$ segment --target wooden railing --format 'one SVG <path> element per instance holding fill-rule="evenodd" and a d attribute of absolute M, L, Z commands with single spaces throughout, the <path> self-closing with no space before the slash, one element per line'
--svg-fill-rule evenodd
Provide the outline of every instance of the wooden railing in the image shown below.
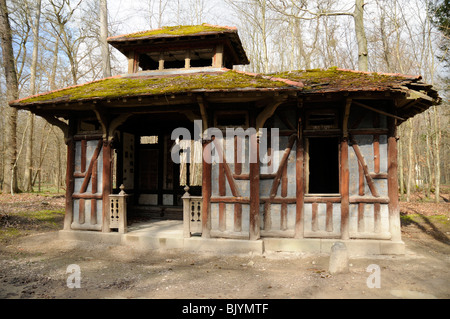
<path fill-rule="evenodd" d="M 182 197 L 183 201 L 183 229 L 184 237 L 187 238 L 194 234 L 201 235 L 202 231 L 202 196 L 191 196 L 189 193 L 189 186 L 184 187 L 185 193 Z"/>

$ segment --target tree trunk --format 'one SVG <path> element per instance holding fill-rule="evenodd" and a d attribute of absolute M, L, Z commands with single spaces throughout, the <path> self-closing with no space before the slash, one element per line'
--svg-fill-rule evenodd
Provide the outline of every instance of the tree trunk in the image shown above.
<path fill-rule="evenodd" d="M 404 174 L 403 155 L 403 143 L 402 139 L 399 139 L 398 144 L 398 165 L 400 192 L 401 197 L 404 193 Z M 399 129 L 399 135 L 402 136 L 403 136 L 402 131 L 400 131 L 400 126 Z"/>
<path fill-rule="evenodd" d="M 107 0 L 100 0 L 100 35 L 101 49 L 102 65 L 103 77 L 110 77 L 111 75 L 110 55 L 107 41 L 108 33 L 107 5 Z"/>
<path fill-rule="evenodd" d="M 5 74 L 7 92 L 6 96 L 8 101 L 16 100 L 18 97 L 18 83 L 12 44 L 12 38 L 11 29 L 9 21 L 6 0 L 0 0 L 0 34 L 2 51 L 3 63 Z M 17 171 L 15 167 L 15 164 L 17 152 L 16 138 L 17 122 L 17 109 L 7 106 L 6 109 L 5 130 L 6 134 L 4 141 L 6 145 L 5 149 L 6 153 L 5 166 L 5 175 L 2 192 L 9 192 L 13 193 L 18 191 L 17 180 Z"/>
<path fill-rule="evenodd" d="M 437 113 L 438 111 L 436 106 L 434 106 L 434 113 L 435 135 L 435 202 L 439 204 L 440 198 L 440 139 L 441 135 L 440 128 L 440 121 L 439 121 Z"/>
<path fill-rule="evenodd" d="M 353 14 L 355 26 L 355 31 L 357 40 L 358 50 L 358 69 L 361 71 L 368 71 L 368 55 L 367 40 L 365 31 L 364 26 L 363 9 L 364 5 L 364 0 L 355 0 L 355 9 Z"/>
<path fill-rule="evenodd" d="M 407 188 L 407 192 L 406 201 L 409 202 L 410 200 L 411 188 L 413 172 L 413 151 L 412 144 L 413 130 L 412 119 L 409 119 L 408 128 L 409 126 L 409 132 L 408 153 L 408 176 L 406 188 Z"/>
<path fill-rule="evenodd" d="M 35 96 L 36 92 L 36 75 L 38 55 L 39 37 L 39 26 L 41 10 L 41 0 L 37 0 L 36 5 L 36 11 L 35 20 L 32 26 L 33 34 L 33 44 L 32 63 L 30 71 L 30 94 Z M 30 112 L 29 115 L 29 128 L 27 138 L 27 142 L 25 164 L 24 181 L 23 185 L 24 191 L 28 192 L 32 191 L 32 184 L 33 150 L 34 122 L 35 118 L 34 114 Z"/>

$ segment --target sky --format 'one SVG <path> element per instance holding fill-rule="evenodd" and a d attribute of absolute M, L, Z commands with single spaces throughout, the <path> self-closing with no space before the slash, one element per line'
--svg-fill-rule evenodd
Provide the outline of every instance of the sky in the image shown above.
<path fill-rule="evenodd" d="M 158 4 L 159 0 L 108 0 L 109 21 L 115 35 L 135 32 L 157 28 L 157 17 L 151 17 L 150 12 L 151 3 L 153 6 L 153 11 L 156 16 L 159 11 Z M 224 0 L 169 0 L 164 10 L 162 21 L 162 26 L 182 24 L 197 24 L 195 20 L 189 21 L 189 17 L 195 16 L 195 3 L 204 3 L 206 14 L 201 17 L 201 23 L 206 23 L 224 25 L 234 25 L 233 20 L 233 14 L 226 4 Z M 184 9 L 179 12 L 180 20 L 177 22 L 177 9 L 178 5 Z"/>

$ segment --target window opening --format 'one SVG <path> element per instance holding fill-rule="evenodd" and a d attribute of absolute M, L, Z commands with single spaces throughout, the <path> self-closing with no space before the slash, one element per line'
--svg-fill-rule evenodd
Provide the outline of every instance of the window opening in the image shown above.
<path fill-rule="evenodd" d="M 309 175 L 308 188 L 307 192 L 311 194 L 335 194 L 339 193 L 339 139 L 336 137 L 318 137 L 316 138 L 308 138 L 308 161 Z"/>

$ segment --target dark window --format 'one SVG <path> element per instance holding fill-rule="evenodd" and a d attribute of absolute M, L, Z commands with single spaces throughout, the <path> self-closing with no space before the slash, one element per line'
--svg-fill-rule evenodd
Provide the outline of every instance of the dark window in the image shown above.
<path fill-rule="evenodd" d="M 334 193 L 339 193 L 339 139 L 335 137 L 330 138 L 328 137 L 309 138 L 309 145 L 308 149 L 309 159 L 309 187 L 308 192 L 311 193 L 321 194 Z"/>

